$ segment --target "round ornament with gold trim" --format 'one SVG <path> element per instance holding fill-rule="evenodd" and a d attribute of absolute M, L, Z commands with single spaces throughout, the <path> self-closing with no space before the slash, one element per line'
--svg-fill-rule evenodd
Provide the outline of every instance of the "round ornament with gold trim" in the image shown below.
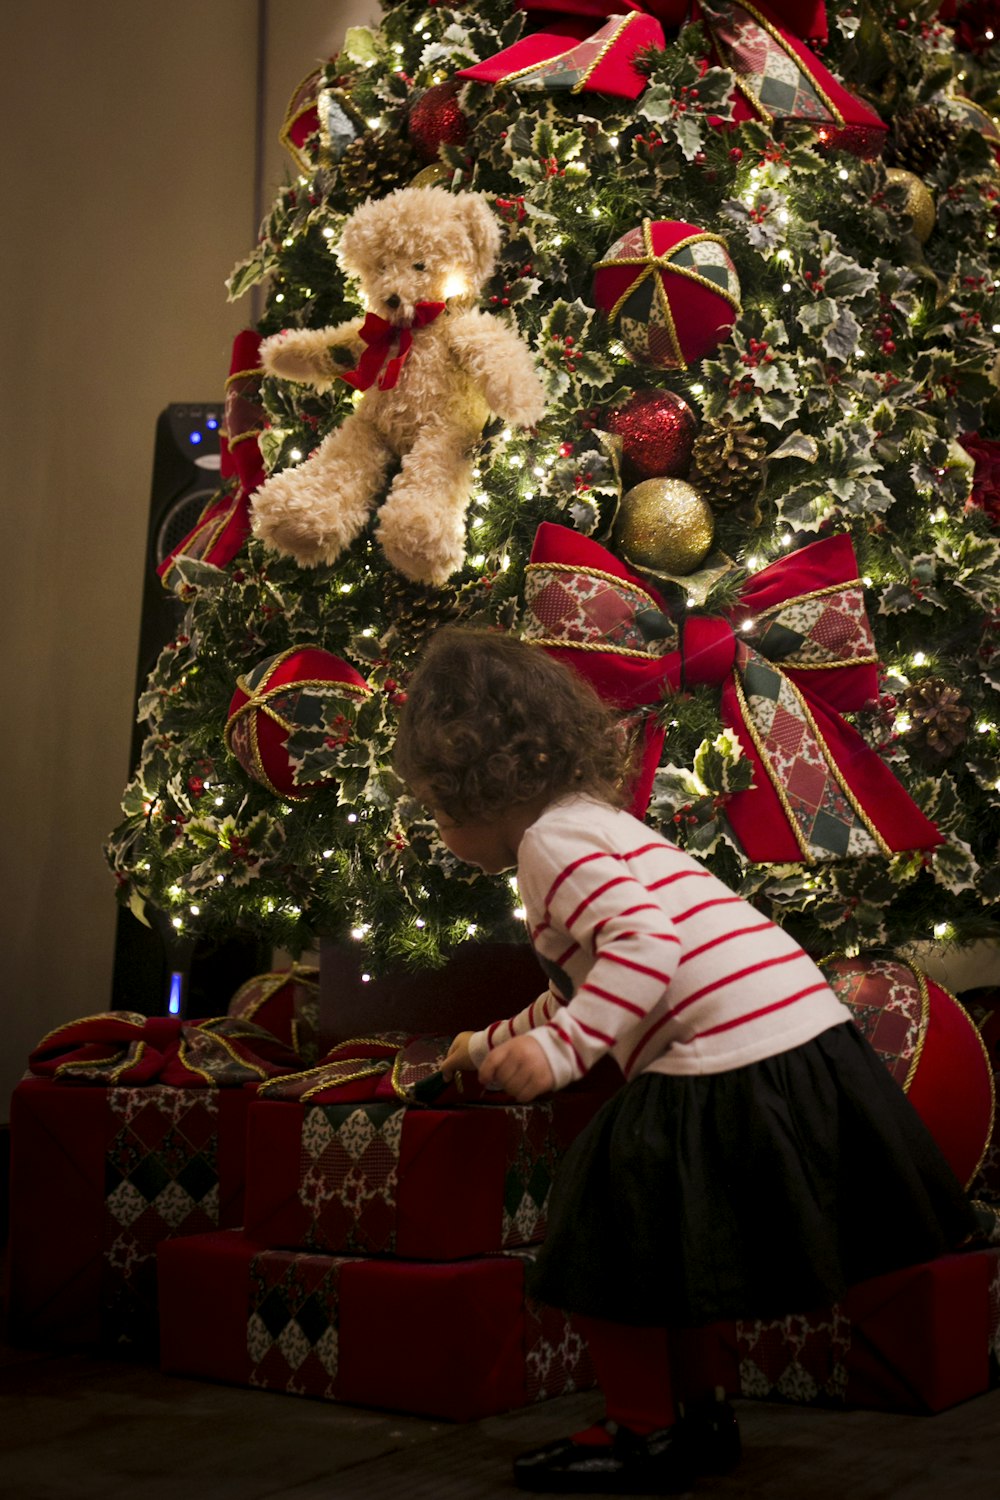
<path fill-rule="evenodd" d="M 995 1104 L 992 1065 L 978 1029 L 960 1002 L 919 968 L 895 956 L 875 957 L 862 954 L 855 957 L 835 956 L 820 963 L 825 978 L 927 1127 L 960 1182 L 967 1187 L 977 1173 L 991 1139 Z"/>
<path fill-rule="evenodd" d="M 624 561 L 637 569 L 682 576 L 694 571 L 709 553 L 714 535 L 714 521 L 711 507 L 697 489 L 679 478 L 649 478 L 623 494 L 613 529 L 614 547 Z"/>
<path fill-rule="evenodd" d="M 740 284 L 724 238 L 682 221 L 644 221 L 619 238 L 595 267 L 591 300 L 606 313 L 630 358 L 637 363 L 664 369 L 684 369 L 710 353 L 729 336 L 740 309 Z"/>
<path fill-rule="evenodd" d="M 913 233 L 920 244 L 926 243 L 934 229 L 936 218 L 935 200 L 924 182 L 913 173 L 904 169 L 892 167 L 886 170 L 887 186 L 901 188 L 905 191 L 904 211 L 912 220 Z"/>
<path fill-rule="evenodd" d="M 1000 164 L 1000 119 L 986 108 L 963 95 L 957 93 L 947 92 L 936 97 L 951 107 L 952 111 L 957 113 L 968 128 L 979 132 L 992 149 L 995 157 Z"/>
<path fill-rule="evenodd" d="M 226 745 L 246 773 L 276 795 L 291 801 L 305 800 L 317 789 L 331 784 L 328 778 L 297 783 L 287 744 L 290 735 L 302 732 L 315 742 L 334 750 L 351 737 L 355 710 L 372 692 L 365 680 L 348 662 L 318 647 L 295 647 L 261 662 L 239 677 L 229 708 L 225 736 Z"/>

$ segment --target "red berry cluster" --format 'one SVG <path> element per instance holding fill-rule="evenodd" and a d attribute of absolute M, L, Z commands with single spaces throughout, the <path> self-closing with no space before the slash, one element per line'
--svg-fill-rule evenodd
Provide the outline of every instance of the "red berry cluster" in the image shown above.
<path fill-rule="evenodd" d="M 819 295 L 823 293 L 825 276 L 822 271 L 813 272 L 808 270 L 803 273 L 803 278 L 809 288 L 815 295 Z"/>
<path fill-rule="evenodd" d="M 244 863 L 250 868 L 259 863 L 259 856 L 252 852 L 248 841 L 240 836 L 235 835 L 230 838 L 228 849 L 228 856 L 230 864 Z"/>
<path fill-rule="evenodd" d="M 896 351 L 896 345 L 893 338 L 893 331 L 889 314 L 884 312 L 881 320 L 875 330 L 875 337 L 879 340 L 882 353 L 890 358 Z"/>
<path fill-rule="evenodd" d="M 570 334 L 564 335 L 554 333 L 550 334 L 550 343 L 562 347 L 562 363 L 567 372 L 574 375 L 582 357 L 581 352 L 577 350 L 574 337 Z"/>
<path fill-rule="evenodd" d="M 741 361 L 747 366 L 753 368 L 757 367 L 761 364 L 768 364 L 773 362 L 774 358 L 773 354 L 769 352 L 769 342 L 752 338 L 748 339 L 747 351 L 741 357 Z"/>
<path fill-rule="evenodd" d="M 658 134 L 654 132 L 647 137 L 641 134 L 635 135 L 635 141 L 651 151 L 664 144 L 662 137 Z"/>
<path fill-rule="evenodd" d="M 325 737 L 324 743 L 328 749 L 336 749 L 349 741 L 352 727 L 350 722 L 344 715 L 338 715 L 333 721 L 330 727 L 333 732 Z"/>
<path fill-rule="evenodd" d="M 550 157 L 540 158 L 541 163 L 545 169 L 547 177 L 565 177 L 565 168 L 560 166 L 558 160 L 554 155 Z"/>
<path fill-rule="evenodd" d="M 394 706 L 401 707 L 407 702 L 408 696 L 406 692 L 400 689 L 396 680 L 390 677 L 386 679 L 383 685 L 384 690 L 388 696 L 390 703 Z"/>
<path fill-rule="evenodd" d="M 511 199 L 498 197 L 494 200 L 496 205 L 501 210 L 501 215 L 508 223 L 513 222 L 522 223 L 526 217 L 526 211 L 524 207 L 524 195 L 518 195 Z"/>
<path fill-rule="evenodd" d="M 188 780 L 187 785 L 190 792 L 195 799 L 201 798 L 205 791 L 204 782 L 200 777 L 192 776 Z"/>
<path fill-rule="evenodd" d="M 694 86 L 682 85 L 679 92 L 679 96 L 673 101 L 675 112 L 680 113 L 685 113 L 690 109 L 696 112 L 703 111 L 704 107 L 699 101 L 699 90 Z"/>

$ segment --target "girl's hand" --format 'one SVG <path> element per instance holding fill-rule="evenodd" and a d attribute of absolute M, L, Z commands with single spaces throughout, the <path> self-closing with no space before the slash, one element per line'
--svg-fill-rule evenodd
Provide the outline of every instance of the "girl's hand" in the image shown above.
<path fill-rule="evenodd" d="M 539 1043 L 528 1034 L 511 1038 L 490 1053 L 479 1070 L 478 1076 L 481 1083 L 487 1088 L 501 1088 L 520 1103 L 526 1103 L 554 1088 L 555 1079 L 545 1054 Z"/>
<path fill-rule="evenodd" d="M 470 1029 L 459 1033 L 454 1037 L 449 1050 L 441 1066 L 441 1071 L 446 1080 L 451 1080 L 457 1071 L 474 1071 L 475 1067 L 469 1055 L 468 1044 L 473 1033 Z"/>

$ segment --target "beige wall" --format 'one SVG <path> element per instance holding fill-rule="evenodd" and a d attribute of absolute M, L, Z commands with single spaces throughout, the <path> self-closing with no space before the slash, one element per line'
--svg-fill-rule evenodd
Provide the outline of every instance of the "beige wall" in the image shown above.
<path fill-rule="evenodd" d="M 377 15 L 376 0 L 170 0 L 48 1 L 7 8 L 4 40 L 2 269 L 4 353 L 0 366 L 2 468 L 0 565 L 6 697 L 0 768 L 3 838 L 0 871 L 0 1122 L 29 1049 L 52 1026 L 109 1006 L 115 915 L 112 882 L 100 852 L 126 778 L 155 421 L 169 402 L 220 399 L 233 336 L 250 318 L 249 304 L 227 305 L 223 280 L 255 241 L 255 177 L 262 175 L 265 208 L 291 165 L 274 138 L 293 86 L 336 47 L 344 27 Z M 264 34 L 264 167 L 258 163 L 258 34 Z"/>

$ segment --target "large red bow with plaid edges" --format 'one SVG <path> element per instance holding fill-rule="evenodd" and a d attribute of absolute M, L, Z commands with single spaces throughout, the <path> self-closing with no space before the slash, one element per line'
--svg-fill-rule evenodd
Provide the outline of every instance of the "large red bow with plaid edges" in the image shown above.
<path fill-rule="evenodd" d="M 827 29 L 824 0 L 691 0 L 526 0 L 520 0 L 520 8 L 528 12 L 545 11 L 542 27 L 500 53 L 459 72 L 458 76 L 488 83 L 575 93 L 594 92 L 635 100 L 646 88 L 646 80 L 634 63 L 644 49 L 667 47 L 663 26 L 678 27 L 688 20 L 704 22 L 712 54 L 707 61 L 733 70 L 737 84 L 731 101 L 735 124 L 750 119 L 792 122 L 814 127 L 825 142 L 867 156 L 879 153 L 887 129 L 876 113 L 835 79 L 806 45 L 804 39 L 826 40 Z M 599 17 L 605 21 L 596 32 L 591 29 Z"/>
<path fill-rule="evenodd" d="M 44 1037 L 28 1057 L 32 1074 L 62 1082 L 119 1087 L 153 1084 L 187 1088 L 241 1087 L 301 1067 L 301 1059 L 266 1029 L 238 1018 L 222 1017 L 189 1023 L 173 1017 L 146 1017 L 135 1012 L 117 1011 L 94 1014 L 66 1023 Z"/>
<path fill-rule="evenodd" d="M 725 812 L 748 858 L 757 863 L 802 863 L 933 848 L 943 839 L 882 761 L 840 714 L 860 708 L 877 695 L 877 660 L 850 537 L 842 534 L 813 543 L 775 562 L 746 581 L 738 604 L 725 616 L 688 615 L 679 629 L 667 618 L 664 600 L 600 545 L 568 529 L 544 522 L 538 529 L 527 573 L 524 634 L 587 678 L 604 700 L 626 714 L 656 704 L 664 695 L 707 682 L 720 686 L 722 721 L 734 731 L 754 770 L 754 787 L 729 798 Z M 664 735 L 650 714 L 643 763 L 633 790 L 636 815 L 645 811 Z"/>

